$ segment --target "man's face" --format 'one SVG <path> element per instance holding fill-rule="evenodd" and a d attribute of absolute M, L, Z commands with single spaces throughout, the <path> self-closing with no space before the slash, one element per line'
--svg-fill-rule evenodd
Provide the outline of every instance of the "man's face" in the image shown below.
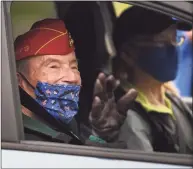
<path fill-rule="evenodd" d="M 78 70 L 78 65 L 75 54 L 73 51 L 72 53 L 65 55 L 46 55 L 33 57 L 29 58 L 28 62 L 27 63 L 27 70 L 26 77 L 31 84 L 35 87 L 38 81 L 50 83 L 48 84 L 72 84 L 81 85 L 81 82 L 80 73 Z M 31 87 L 27 85 L 26 81 L 20 77 L 19 83 L 30 95 L 34 95 L 34 93 L 32 93 L 32 89 L 28 89 Z"/>
<path fill-rule="evenodd" d="M 139 81 L 143 80 L 146 81 L 155 80 L 151 75 L 143 70 L 138 64 L 138 60 L 142 59 L 139 57 L 146 57 L 146 54 L 145 56 L 143 52 L 142 55 L 140 52 L 142 48 L 146 48 L 148 52 L 149 51 L 155 47 L 163 47 L 169 45 L 177 46 L 179 42 L 177 41 L 176 40 L 176 25 L 172 25 L 160 33 L 156 35 L 141 36 L 137 36 L 135 39 L 135 41 L 131 43 L 132 45 L 131 45 L 129 43 L 124 46 L 124 50 L 126 55 L 123 55 L 121 56 L 124 61 L 128 66 L 128 70 L 131 71 L 132 69 L 132 74 L 136 77 L 133 77 L 134 81 Z M 136 46 L 133 49 L 132 44 L 134 46 Z M 137 54 L 140 53 L 141 55 Z M 127 56 L 128 54 L 129 56 L 129 57 Z M 131 46 L 130 48 L 129 45 Z"/>

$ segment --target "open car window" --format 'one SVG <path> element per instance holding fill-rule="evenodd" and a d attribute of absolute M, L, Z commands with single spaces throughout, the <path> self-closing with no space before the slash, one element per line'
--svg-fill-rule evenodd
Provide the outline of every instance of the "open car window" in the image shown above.
<path fill-rule="evenodd" d="M 54 163 L 46 163 L 50 166 L 55 167 L 60 167 L 59 163 L 64 167 L 69 167 L 60 163 L 64 160 L 68 161 L 78 159 L 78 161 L 84 160 L 93 161 L 93 163 L 86 162 L 85 167 L 92 167 L 94 162 L 101 164 L 103 163 L 109 166 L 116 167 L 112 164 L 120 164 L 117 166 L 127 167 L 130 165 L 133 167 L 141 166 L 151 168 L 166 165 L 166 167 L 188 167 L 192 165 L 192 156 L 183 154 L 175 154 L 152 152 L 153 153 L 134 151 L 130 150 L 116 149 L 93 147 L 73 145 L 61 143 L 53 143 L 41 141 L 33 141 L 25 140 L 24 135 L 24 131 L 20 106 L 20 100 L 16 72 L 16 67 L 13 40 L 20 34 L 28 30 L 31 24 L 35 21 L 46 17 L 66 19 L 68 28 L 75 34 L 73 35 L 80 33 L 74 27 L 75 25 L 71 24 L 72 20 L 78 16 L 66 13 L 62 11 L 62 7 L 66 4 L 52 2 L 46 3 L 42 2 L 34 6 L 31 3 L 30 7 L 33 6 L 33 10 L 29 11 L 26 6 L 26 13 L 30 13 L 24 17 L 24 13 L 20 13 L 22 2 L 18 2 L 19 6 L 14 6 L 17 2 L 8 2 L 3 2 L 2 15 L 2 77 L 2 133 L 3 165 L 8 166 L 7 158 L 11 156 L 11 155 L 19 157 L 32 158 L 36 160 L 35 158 L 47 157 L 46 161 L 51 161 L 48 159 L 52 156 L 55 160 L 54 160 L 58 165 L 54 165 Z M 94 74 L 92 71 L 88 72 L 84 68 L 87 63 L 91 62 L 90 69 L 94 65 L 92 59 L 94 59 L 89 57 L 94 50 L 98 52 L 96 57 L 102 57 L 98 60 L 96 59 L 98 65 L 103 64 L 107 64 L 109 57 L 108 51 L 104 43 L 102 48 L 98 37 L 94 36 L 90 38 L 96 38 L 98 49 L 91 48 L 95 45 L 87 47 L 92 43 L 88 36 L 84 38 L 88 41 L 76 50 L 79 52 L 80 68 L 82 69 L 83 79 L 85 87 L 85 93 L 92 92 L 91 86 L 89 86 L 89 81 L 91 78 L 94 82 Z M 145 8 L 152 8 L 159 11 L 163 8 L 163 12 L 167 14 L 191 23 L 192 17 L 189 7 L 191 4 L 184 2 L 184 10 L 176 10 L 180 9 L 180 5 L 175 5 L 164 3 L 134 3 L 118 4 L 121 2 L 113 3 L 116 16 L 117 18 L 121 13 L 122 11 L 134 5 L 139 5 Z M 82 112 L 88 112 L 84 115 L 78 116 L 78 120 L 83 121 L 86 125 L 88 122 L 87 118 L 89 111 L 89 106 L 82 106 Z M 91 97 L 84 99 L 85 95 L 80 98 L 84 101 L 80 104 L 85 105 Z M 43 6 L 45 10 L 39 8 L 39 13 L 35 11 L 38 5 Z M 80 48 L 88 49 L 87 57 L 83 55 L 85 51 L 81 50 Z M 23 166 L 33 165 L 29 160 L 29 163 L 26 162 Z M 99 31 L 90 26 L 88 29 L 88 34 L 91 29 Z M 77 8 L 82 4 L 78 3 L 72 9 Z M 13 164 L 16 165 L 17 160 L 13 160 Z M 73 165 L 73 167 L 77 167 L 80 163 L 77 162 L 77 165 Z M 26 18 L 27 16 L 31 17 L 28 21 Z M 81 13 L 81 8 L 79 8 L 79 13 Z M 76 36 L 80 38 L 81 34 Z M 65 17 L 61 15 L 65 13 Z M 103 22 L 105 22 L 104 16 L 103 18 Z M 28 22 L 26 26 L 24 22 Z M 90 21 L 94 19 L 91 17 Z M 24 154 L 28 151 L 28 154 Z M 87 77 L 88 81 L 85 80 Z"/>
<path fill-rule="evenodd" d="M 55 3 L 50 1 L 51 2 L 43 2 L 45 1 L 40 2 L 36 1 L 38 2 L 28 2 L 28 4 L 27 6 L 25 2 L 12 2 L 10 9 L 11 19 L 13 34 L 14 39 L 18 36 L 29 30 L 31 26 L 35 21 L 40 20 L 44 18 L 57 18 L 57 13 Z M 34 12 L 35 11 L 37 12 Z"/>
<path fill-rule="evenodd" d="M 178 48 L 179 52 L 179 69 L 177 77 L 172 82 L 174 86 L 177 90 L 180 96 L 185 103 L 192 109 L 192 95 L 193 91 L 192 82 L 192 49 L 191 34 L 192 30 L 190 30 L 188 34 L 187 31 L 185 31 L 177 30 L 177 36 L 178 42 L 181 38 L 180 43 Z M 127 3 L 121 2 L 112 2 L 112 5 L 115 13 L 115 17 L 118 18 L 119 18 L 122 13 L 132 7 L 133 5 Z M 186 74 L 186 76 L 183 75 Z"/>

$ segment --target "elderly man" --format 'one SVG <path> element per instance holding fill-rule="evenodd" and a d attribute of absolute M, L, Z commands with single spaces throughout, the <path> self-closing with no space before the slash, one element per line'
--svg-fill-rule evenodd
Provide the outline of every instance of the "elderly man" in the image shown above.
<path fill-rule="evenodd" d="M 78 113 L 78 108 L 79 94 L 81 87 L 81 79 L 72 39 L 63 22 L 58 19 L 44 19 L 33 24 L 30 30 L 24 34 L 18 37 L 15 41 L 15 52 L 17 64 L 17 75 L 19 86 L 34 99 L 55 119 L 59 122 L 67 124 L 73 131 L 76 135 L 80 135 L 74 116 Z M 110 143 L 117 135 L 122 124 L 125 118 L 125 114 L 130 105 L 130 102 L 136 98 L 136 90 L 131 90 L 116 103 L 114 98 L 113 91 L 118 86 L 118 82 L 111 76 L 106 77 L 102 72 L 96 81 L 94 92 L 95 97 L 89 119 L 91 120 L 92 131 L 86 144 L 95 143 L 101 146 L 120 147 L 122 144 Z M 60 135 L 62 134 L 47 125 L 33 112 L 32 112 L 22 105 L 23 121 L 25 129 L 25 137 L 30 140 L 61 141 L 69 144 L 73 138 L 67 134 Z"/>

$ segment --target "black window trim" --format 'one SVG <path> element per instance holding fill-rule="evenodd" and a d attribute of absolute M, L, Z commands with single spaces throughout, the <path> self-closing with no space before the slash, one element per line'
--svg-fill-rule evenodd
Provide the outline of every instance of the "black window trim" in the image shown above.
<path fill-rule="evenodd" d="M 191 166 L 193 165 L 192 156 L 190 155 L 159 153 L 155 152 L 151 153 L 144 152 L 140 152 L 129 150 L 123 150 L 103 148 L 82 146 L 77 146 L 65 144 L 57 143 L 40 142 L 24 141 L 24 137 L 22 119 L 21 113 L 20 109 L 19 94 L 17 86 L 16 71 L 16 67 L 13 46 L 13 40 L 10 13 L 10 8 L 11 2 L 7 2 L 3 1 L 2 16 L 2 31 L 4 32 L 2 35 L 2 71 L 2 141 L 3 139 L 2 146 L 3 149 L 8 149 L 27 150 L 39 152 L 48 152 L 79 155 L 88 156 L 102 157 L 107 158 L 113 158 L 125 160 L 144 161 L 154 163 L 159 163 Z M 153 5 L 149 2 L 145 3 L 140 2 L 134 2 L 137 6 L 138 5 L 145 7 L 153 7 L 158 11 L 161 9 L 159 3 L 151 2 L 155 5 Z M 183 13 L 183 16 L 181 16 L 185 21 L 191 22 L 192 18 L 188 17 L 189 15 Z M 180 11 L 176 16 L 180 17 Z M 169 12 L 167 7 L 166 13 Z M 171 7 L 170 12 L 171 14 Z"/>
<path fill-rule="evenodd" d="M 128 1 L 124 2 L 127 3 L 131 5 L 137 5 L 139 6 L 148 8 L 157 12 L 161 12 L 162 13 L 170 16 L 174 16 L 179 19 L 181 20 L 189 23 L 192 24 L 193 16 L 193 5 L 189 3 L 191 2 L 181 1 L 176 1 L 178 2 L 172 1 L 163 2 L 159 1 L 160 2 L 154 1 Z"/>

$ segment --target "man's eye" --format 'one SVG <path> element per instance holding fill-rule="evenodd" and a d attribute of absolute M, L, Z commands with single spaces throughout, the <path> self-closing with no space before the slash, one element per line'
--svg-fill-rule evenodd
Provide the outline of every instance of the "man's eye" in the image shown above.
<path fill-rule="evenodd" d="M 78 70 L 78 66 L 77 65 L 73 65 L 72 64 L 71 69 Z"/>
<path fill-rule="evenodd" d="M 57 68 L 60 66 L 55 65 L 51 65 L 51 66 L 48 67 L 50 68 L 54 68 L 52 69 Z"/>
<path fill-rule="evenodd" d="M 72 69 L 78 70 L 78 67 L 77 66 L 73 66 Z"/>

